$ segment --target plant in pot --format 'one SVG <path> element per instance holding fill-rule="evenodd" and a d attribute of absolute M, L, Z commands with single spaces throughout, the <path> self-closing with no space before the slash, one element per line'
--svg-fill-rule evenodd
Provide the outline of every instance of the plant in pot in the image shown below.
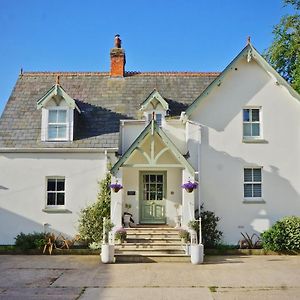
<path fill-rule="evenodd" d="M 109 219 L 103 218 L 103 238 L 101 248 L 101 261 L 104 263 L 110 263 L 114 262 L 114 245 L 109 243 L 109 235 L 114 225 Z"/>
<path fill-rule="evenodd" d="M 123 224 L 125 228 L 129 228 L 131 223 L 134 223 L 134 221 L 132 217 L 134 216 L 129 212 L 131 208 L 132 207 L 130 203 L 125 203 L 125 208 L 126 210 L 123 215 Z"/>
<path fill-rule="evenodd" d="M 182 242 L 184 245 L 185 254 L 188 255 L 190 255 L 190 234 L 187 230 L 181 229 L 180 229 L 179 233 L 179 237 L 180 237 Z"/>
<path fill-rule="evenodd" d="M 125 229 L 123 228 L 119 228 L 115 233 L 115 240 L 119 241 L 119 243 L 123 243 L 125 240 L 127 236 L 127 233 Z"/>
<path fill-rule="evenodd" d="M 118 181 L 115 182 L 117 183 L 114 183 L 110 184 L 110 188 L 116 193 L 124 187 L 122 185 L 118 183 Z"/>
<path fill-rule="evenodd" d="M 191 220 L 188 224 L 188 226 L 191 230 L 191 260 L 192 264 L 198 264 L 203 263 L 204 249 L 204 248 L 201 242 L 201 236 L 200 232 L 201 226 L 201 219 L 199 220 Z"/>
<path fill-rule="evenodd" d="M 198 187 L 198 183 L 194 181 L 195 182 L 193 182 L 189 180 L 187 182 L 181 185 L 181 187 L 185 189 L 188 193 L 192 193 L 194 189 L 196 189 Z"/>

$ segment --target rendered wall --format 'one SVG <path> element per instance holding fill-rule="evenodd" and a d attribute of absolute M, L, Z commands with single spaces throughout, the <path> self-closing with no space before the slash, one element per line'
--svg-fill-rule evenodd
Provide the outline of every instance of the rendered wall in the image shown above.
<path fill-rule="evenodd" d="M 224 233 L 224 242 L 232 244 L 236 244 L 241 237 L 240 232 L 260 232 L 264 230 L 281 217 L 289 215 L 300 215 L 300 102 L 290 95 L 286 88 L 276 84 L 275 80 L 268 74 L 253 60 L 249 64 L 245 60 L 234 67 L 219 87 L 217 87 L 200 103 L 191 116 L 191 120 L 196 121 L 202 124 L 201 137 L 201 165 L 200 184 L 201 198 L 206 209 L 212 210 L 221 218 L 220 228 Z M 242 143 L 242 110 L 244 106 L 262 106 L 262 124 L 264 141 L 260 143 Z M 263 188 L 263 203 L 244 203 L 243 192 L 243 168 L 249 166 L 262 166 Z M 187 131 L 189 135 L 189 148 L 191 156 L 190 160 L 197 170 L 197 137 L 193 125 L 189 124 Z"/>
<path fill-rule="evenodd" d="M 93 153 L 53 153 L 49 154 L 43 153 L 12 153 L 8 154 L 0 154 L 0 244 L 10 244 L 14 243 L 14 237 L 21 232 L 28 233 L 35 231 L 40 232 L 45 230 L 44 224 L 50 224 L 47 229 L 67 235 L 74 236 L 77 232 L 77 223 L 80 210 L 96 200 L 98 189 L 98 181 L 102 179 L 105 173 L 106 166 L 106 162 L 104 153 L 99 154 Z M 46 202 L 46 176 L 65 176 L 66 192 L 65 205 L 69 212 L 67 213 L 48 213 L 41 211 L 45 208 Z"/>

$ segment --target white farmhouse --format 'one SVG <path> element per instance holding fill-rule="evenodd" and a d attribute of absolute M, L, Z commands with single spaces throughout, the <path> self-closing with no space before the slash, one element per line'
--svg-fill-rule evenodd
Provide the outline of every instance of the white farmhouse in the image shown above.
<path fill-rule="evenodd" d="M 240 238 L 240 232 L 260 233 L 281 217 L 288 215 L 300 215 L 300 97 L 288 84 L 261 56 L 249 42 L 246 46 L 222 73 L 210 72 L 125 72 L 125 52 L 117 35 L 115 46 L 111 51 L 111 72 L 21 72 L 0 120 L 0 244 L 11 244 L 18 233 L 50 230 L 72 236 L 77 233 L 78 212 L 96 199 L 98 183 L 107 173 L 107 165 L 111 164 L 112 182 L 121 183 L 124 188 L 117 193 L 112 193 L 111 218 L 116 227 L 122 226 L 122 218 L 126 204 L 130 204 L 135 223 L 152 226 L 165 224 L 174 227 L 179 217 L 182 228 L 195 218 L 195 211 L 203 204 L 205 209 L 213 211 L 220 219 L 219 228 L 223 233 L 223 243 L 236 244 Z M 180 186 L 189 181 L 200 183 L 198 188 L 190 193 Z"/>

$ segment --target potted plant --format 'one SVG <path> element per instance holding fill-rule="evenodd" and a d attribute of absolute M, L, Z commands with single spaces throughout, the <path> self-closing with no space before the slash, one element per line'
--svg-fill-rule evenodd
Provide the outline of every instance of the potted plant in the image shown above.
<path fill-rule="evenodd" d="M 109 234 L 114 226 L 114 225 L 109 219 L 103 218 L 103 238 L 101 248 L 101 261 L 104 263 L 110 263 L 114 262 L 114 245 L 109 243 Z"/>
<path fill-rule="evenodd" d="M 125 229 L 121 227 L 122 228 L 117 229 L 117 231 L 115 233 L 115 240 L 119 241 L 119 243 L 123 243 L 125 240 L 127 236 L 127 233 Z"/>
<path fill-rule="evenodd" d="M 185 254 L 188 255 L 190 255 L 190 234 L 187 230 L 181 229 L 179 232 L 179 237 L 180 237 L 182 242 L 184 245 Z"/>
<path fill-rule="evenodd" d="M 124 187 L 122 185 L 118 183 L 118 181 L 115 182 L 117 183 L 114 183 L 110 184 L 110 188 L 116 193 Z"/>
<path fill-rule="evenodd" d="M 190 180 L 180 186 L 183 188 L 189 193 L 194 192 L 192 191 L 198 187 L 198 183 L 196 182 L 191 182 Z"/>
<path fill-rule="evenodd" d="M 188 223 L 188 226 L 191 230 L 191 263 L 194 264 L 198 264 L 203 263 L 204 252 L 204 248 L 202 244 L 201 243 L 199 236 L 200 236 L 200 232 L 199 230 L 201 229 L 200 220 L 193 220 Z"/>
<path fill-rule="evenodd" d="M 132 207 L 130 203 L 125 203 L 125 208 L 126 210 L 123 215 L 123 223 L 125 228 L 129 228 L 130 227 L 130 223 L 134 223 L 134 221 L 132 217 L 133 216 L 129 211 L 131 208 Z"/>

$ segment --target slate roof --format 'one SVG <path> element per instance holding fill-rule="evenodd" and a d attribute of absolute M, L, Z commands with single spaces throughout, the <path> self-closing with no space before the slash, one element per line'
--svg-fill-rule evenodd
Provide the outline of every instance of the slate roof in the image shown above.
<path fill-rule="evenodd" d="M 175 72 L 127 72 L 124 78 L 110 78 L 109 73 L 99 72 L 26 72 L 20 75 L 5 108 L 0 121 L 0 148 L 118 148 L 119 132 L 119 124 L 121 119 L 140 119 L 142 115 L 139 111 L 140 105 L 155 87 L 169 104 L 170 116 L 177 116 L 188 107 L 219 74 L 215 72 L 207 73 Z M 60 75 L 60 84 L 64 89 L 76 102 L 82 113 L 78 115 L 75 122 L 73 142 L 42 142 L 40 134 L 41 128 L 41 110 L 37 110 L 37 101 L 55 84 L 56 76 Z"/>

